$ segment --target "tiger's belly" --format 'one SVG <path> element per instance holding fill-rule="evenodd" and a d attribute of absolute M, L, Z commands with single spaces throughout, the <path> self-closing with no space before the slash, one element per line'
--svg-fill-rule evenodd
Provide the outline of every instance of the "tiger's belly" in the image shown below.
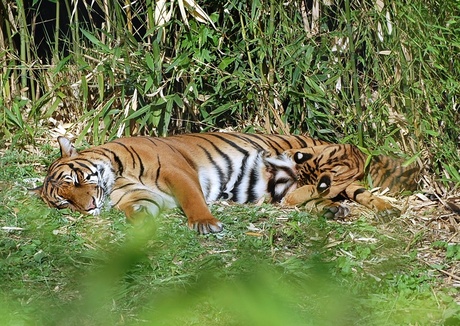
<path fill-rule="evenodd" d="M 200 167 L 198 171 L 198 175 L 201 188 L 207 203 L 219 200 L 230 200 L 239 203 L 257 202 L 264 197 L 274 200 L 282 194 L 286 193 L 291 186 L 295 183 L 294 166 L 283 158 L 272 157 L 268 158 L 266 151 L 254 151 L 248 155 L 239 157 L 235 156 L 231 162 L 227 160 L 216 160 L 210 165 Z"/>
<path fill-rule="evenodd" d="M 212 163 L 205 166 L 200 166 L 198 170 L 198 176 L 201 188 L 207 203 L 219 200 L 229 200 L 240 203 L 253 202 L 257 201 L 267 193 L 267 178 L 264 160 L 265 153 L 261 151 L 254 151 L 246 155 L 234 155 L 231 160 L 223 158 L 216 158 Z"/>

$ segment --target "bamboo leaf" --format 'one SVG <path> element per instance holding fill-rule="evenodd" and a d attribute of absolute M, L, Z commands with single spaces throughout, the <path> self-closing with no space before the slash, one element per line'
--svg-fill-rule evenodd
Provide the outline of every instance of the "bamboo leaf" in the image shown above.
<path fill-rule="evenodd" d="M 216 29 L 215 25 L 211 19 L 203 9 L 193 0 L 178 0 L 179 5 L 180 7 L 182 2 L 183 4 L 182 6 L 186 5 L 185 6 L 191 15 L 198 21 L 202 23 L 210 23 L 214 29 Z"/>
<path fill-rule="evenodd" d="M 68 62 L 71 60 L 72 56 L 70 55 L 67 56 L 58 62 L 58 63 L 54 69 L 54 75 L 56 75 L 61 72 Z"/>
<path fill-rule="evenodd" d="M 402 164 L 403 167 L 406 167 L 412 164 L 420 157 L 421 153 L 422 152 L 418 152 L 417 154 L 411 157 Z"/>
<path fill-rule="evenodd" d="M 147 80 L 145 84 L 144 90 L 144 94 L 148 93 L 154 84 L 154 81 L 152 77 L 148 75 Z"/>
<path fill-rule="evenodd" d="M 80 29 L 83 35 L 91 42 L 103 50 L 107 53 L 110 53 L 111 51 L 109 47 L 103 43 L 89 32 L 83 29 Z"/>
<path fill-rule="evenodd" d="M 233 103 L 227 103 L 220 106 L 216 109 L 212 111 L 211 112 L 210 114 L 214 116 L 217 116 L 227 111 L 232 107 Z"/>
<path fill-rule="evenodd" d="M 187 16 L 184 5 L 184 1 L 182 0 L 178 0 L 178 3 L 182 20 L 187 27 L 190 27 Z"/>
<path fill-rule="evenodd" d="M 155 72 L 155 66 L 154 61 L 152 57 L 149 53 L 147 53 L 145 59 L 147 65 L 149 69 L 153 72 Z"/>

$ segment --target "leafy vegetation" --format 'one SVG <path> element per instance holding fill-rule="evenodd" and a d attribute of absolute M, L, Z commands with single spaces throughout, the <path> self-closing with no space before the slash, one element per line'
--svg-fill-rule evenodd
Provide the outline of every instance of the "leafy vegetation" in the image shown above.
<path fill-rule="evenodd" d="M 238 325 L 242 324 L 451 325 L 459 323 L 458 292 L 443 276 L 456 280 L 449 268 L 458 264 L 460 251 L 454 235 L 444 236 L 411 222 L 414 215 L 405 215 L 389 224 L 376 224 L 363 212 L 351 223 L 330 222 L 309 214 L 267 206 L 213 206 L 213 212 L 227 225 L 225 233 L 200 238 L 186 228 L 181 212 L 173 212 L 140 230 L 127 225 L 119 212 L 106 212 L 100 219 L 51 210 L 26 192 L 54 157 L 54 136 L 65 133 L 76 136 L 77 144 L 98 144 L 122 135 L 157 135 L 225 129 L 255 132 L 302 133 L 334 141 L 354 143 L 372 151 L 407 157 L 425 169 L 421 184 L 442 198 L 457 192 L 460 180 L 459 125 L 460 51 L 460 4 L 456 1 L 410 1 L 402 0 L 318 1 L 230 0 L 224 3 L 202 0 L 125 2 L 95 1 L 92 6 L 82 1 L 4 0 L 0 2 L 0 190 L 0 320 L 2 324 L 111 324 Z M 429 219 L 439 213 L 436 209 L 412 213 L 433 222 L 456 219 L 448 214 Z M 419 257 L 428 249 L 442 257 L 428 263 Z"/>
<path fill-rule="evenodd" d="M 313 136 L 340 142 L 350 142 L 375 150 L 413 158 L 434 178 L 425 178 L 425 183 L 440 181 L 443 195 L 458 185 L 460 174 L 458 146 L 459 124 L 458 104 L 460 72 L 458 56 L 460 7 L 456 1 L 394 1 L 390 3 L 382 0 L 345 2 L 295 1 L 286 3 L 268 0 L 246 2 L 231 0 L 222 5 L 211 1 L 182 0 L 170 4 L 165 1 L 137 3 L 126 6 L 120 2 L 95 2 L 93 6 L 68 0 L 54 3 L 46 0 L 29 3 L 4 0 L 0 11 L 9 19 L 3 20 L 0 59 L 2 69 L 0 105 L 0 132 L 2 139 L 26 145 L 53 127 L 61 133 L 73 133 L 79 142 L 97 144 L 122 135 L 152 134 L 157 135 L 228 128 L 246 131 L 289 133 L 308 133 Z"/>

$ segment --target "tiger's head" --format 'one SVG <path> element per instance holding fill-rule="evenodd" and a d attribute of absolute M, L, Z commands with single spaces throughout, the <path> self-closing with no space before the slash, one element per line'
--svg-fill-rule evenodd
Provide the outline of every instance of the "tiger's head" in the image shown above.
<path fill-rule="evenodd" d="M 109 193 L 113 181 L 107 173 L 107 163 L 93 157 L 90 151 L 79 153 L 67 138 L 59 136 L 58 140 L 60 147 L 61 157 L 52 163 L 45 178 L 43 185 L 32 190 L 36 193 L 51 207 L 60 209 L 69 208 L 74 211 L 78 211 L 85 214 L 95 215 L 99 214 Z"/>

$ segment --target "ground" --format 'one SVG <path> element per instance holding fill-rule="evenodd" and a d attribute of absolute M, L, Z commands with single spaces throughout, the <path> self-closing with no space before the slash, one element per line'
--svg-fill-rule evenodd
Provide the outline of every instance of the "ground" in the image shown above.
<path fill-rule="evenodd" d="M 48 208 L 26 189 L 40 183 L 55 152 L 50 148 L 43 148 L 39 151 L 1 151 L 0 182 L 0 278 L 0 320 L 5 324 L 139 324 L 193 325 L 292 324 L 330 325 L 341 319 L 343 325 L 456 325 L 460 323 L 460 254 L 459 215 L 453 211 L 458 200 L 453 196 L 432 200 L 421 193 L 388 199 L 404 213 L 388 222 L 376 220 L 374 213 L 352 202 L 344 203 L 351 207 L 351 215 L 340 221 L 328 220 L 299 208 L 287 209 L 265 203 L 258 205 L 238 205 L 224 202 L 211 205 L 211 211 L 225 224 L 225 230 L 219 234 L 200 236 L 186 227 L 185 217 L 180 210 L 173 210 L 140 229 L 126 223 L 123 214 L 111 209 L 96 217 Z"/>

